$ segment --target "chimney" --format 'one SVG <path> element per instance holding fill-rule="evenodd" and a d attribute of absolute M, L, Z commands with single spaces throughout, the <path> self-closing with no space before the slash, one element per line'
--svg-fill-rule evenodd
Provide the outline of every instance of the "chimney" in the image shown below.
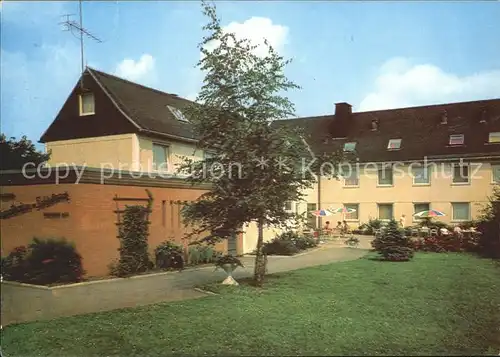
<path fill-rule="evenodd" d="M 352 113 L 352 107 L 348 102 L 335 103 L 335 123 L 333 128 L 332 133 L 334 137 L 347 137 L 348 128 L 350 124 L 350 121 Z"/>
<path fill-rule="evenodd" d="M 441 124 L 447 124 L 448 122 L 448 114 L 446 110 L 444 110 L 441 117 Z"/>

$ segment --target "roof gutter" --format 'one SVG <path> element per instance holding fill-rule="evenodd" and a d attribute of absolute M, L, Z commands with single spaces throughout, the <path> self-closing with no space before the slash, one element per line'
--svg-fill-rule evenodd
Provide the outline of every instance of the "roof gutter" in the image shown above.
<path fill-rule="evenodd" d="M 196 139 L 188 138 L 174 135 L 156 131 L 147 129 L 140 129 L 139 132 L 141 133 L 145 133 L 157 135 L 167 137 L 173 139 L 179 140 L 180 141 L 184 141 L 192 143 L 196 143 L 199 141 Z"/>

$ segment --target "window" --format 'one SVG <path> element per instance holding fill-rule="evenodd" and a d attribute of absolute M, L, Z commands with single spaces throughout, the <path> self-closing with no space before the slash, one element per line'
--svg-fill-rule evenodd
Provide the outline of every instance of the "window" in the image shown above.
<path fill-rule="evenodd" d="M 285 201 L 285 211 L 291 212 L 292 210 L 292 203 L 291 201 L 287 201 L 286 203 Z"/>
<path fill-rule="evenodd" d="M 167 106 L 170 111 L 174 116 L 177 120 L 187 122 L 187 118 L 184 115 L 180 110 L 169 105 L 167 105 Z"/>
<path fill-rule="evenodd" d="M 384 168 L 378 170 L 378 185 L 387 186 L 393 185 L 393 171 L 392 167 L 384 167 Z"/>
<path fill-rule="evenodd" d="M 401 144 L 402 140 L 400 139 L 390 139 L 387 148 L 389 150 L 399 150 L 401 148 Z"/>
<path fill-rule="evenodd" d="M 455 221 L 466 221 L 470 220 L 470 205 L 469 203 L 465 203 L 461 202 L 463 203 L 452 203 L 452 220 Z"/>
<path fill-rule="evenodd" d="M 357 169 L 355 166 L 353 166 L 343 172 L 344 178 L 344 185 L 347 186 L 359 186 L 359 177 Z"/>
<path fill-rule="evenodd" d="M 355 210 L 351 213 L 349 213 L 345 214 L 345 219 L 348 220 L 358 220 L 359 218 L 359 204 L 355 204 L 349 203 L 351 204 L 344 204 L 344 207 L 347 209 L 351 209 Z"/>
<path fill-rule="evenodd" d="M 153 144 L 153 170 L 158 171 L 167 171 L 168 169 L 168 161 L 169 147 L 165 145 L 155 144 Z"/>
<path fill-rule="evenodd" d="M 492 171 L 492 182 L 496 183 L 500 183 L 500 164 L 493 164 L 491 165 Z"/>
<path fill-rule="evenodd" d="M 314 229 L 317 229 L 318 227 L 318 222 L 317 217 L 312 215 L 311 212 L 316 210 L 317 208 L 315 207 L 317 207 L 316 203 L 308 203 L 307 206 L 307 221 L 308 225 Z"/>
<path fill-rule="evenodd" d="M 414 203 L 414 214 L 416 214 L 423 211 L 427 211 L 430 210 L 430 204 L 428 203 Z M 420 220 L 421 218 L 413 216 L 414 218 L 414 220 Z"/>
<path fill-rule="evenodd" d="M 460 134 L 456 135 L 450 135 L 449 140 L 449 144 L 450 146 L 454 146 L 463 145 L 464 143 L 464 136 L 463 134 Z"/>
<path fill-rule="evenodd" d="M 430 184 L 430 167 L 414 167 L 413 169 L 412 167 L 413 180 L 413 184 L 416 185 L 426 185 Z"/>
<path fill-rule="evenodd" d="M 95 106 L 94 97 L 93 93 L 84 93 L 79 96 L 80 100 L 80 116 L 96 114 L 95 113 Z"/>
<path fill-rule="evenodd" d="M 393 219 L 393 204 L 378 204 L 378 216 L 380 220 L 389 220 Z"/>
<path fill-rule="evenodd" d="M 453 183 L 458 183 L 460 184 L 465 183 L 469 183 L 469 165 L 465 164 L 455 164 L 452 166 L 453 172 Z"/>
<path fill-rule="evenodd" d="M 344 144 L 344 148 L 343 150 L 347 152 L 351 152 L 355 150 L 356 144 L 356 142 L 348 142 Z"/>
<path fill-rule="evenodd" d="M 491 132 L 490 134 L 489 132 L 489 137 L 488 142 L 491 143 L 500 143 L 500 132 Z"/>

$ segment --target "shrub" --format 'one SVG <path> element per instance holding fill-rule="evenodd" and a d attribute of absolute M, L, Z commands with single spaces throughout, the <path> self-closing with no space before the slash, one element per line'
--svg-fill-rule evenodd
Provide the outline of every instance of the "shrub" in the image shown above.
<path fill-rule="evenodd" d="M 207 245 L 194 245 L 189 247 L 188 258 L 189 263 L 193 265 L 206 264 L 215 262 L 217 258 L 221 256 L 221 253 L 215 250 L 213 246 Z"/>
<path fill-rule="evenodd" d="M 47 285 L 59 283 L 75 283 L 83 280 L 84 271 L 82 265 L 82 258 L 76 250 L 73 244 L 69 243 L 64 239 L 51 239 L 43 240 L 35 237 L 32 242 L 26 247 L 18 247 L 5 258 L 2 269 L 2 273 L 6 280 L 9 280 L 38 285 Z"/>
<path fill-rule="evenodd" d="M 368 223 L 365 223 L 359 226 L 359 230 L 361 230 L 364 234 L 369 235 L 373 235 L 375 234 L 375 230 L 380 229 L 382 225 L 382 221 L 378 219 L 369 219 Z"/>
<path fill-rule="evenodd" d="M 413 246 L 409 238 L 403 235 L 402 231 L 398 228 L 398 224 L 395 220 L 391 220 L 388 225 L 384 233 L 376 237 L 372 242 L 373 247 L 385 260 L 394 261 L 409 261 L 413 256 Z"/>
<path fill-rule="evenodd" d="M 174 243 L 170 241 L 166 241 L 158 245 L 155 249 L 155 253 L 156 267 L 160 269 L 171 270 L 179 270 L 183 269 L 184 265 L 184 254 L 183 247 Z"/>
<path fill-rule="evenodd" d="M 292 241 L 298 250 L 304 250 L 312 248 L 318 246 L 318 241 L 312 237 L 308 236 L 298 236 L 293 240 Z"/>
<path fill-rule="evenodd" d="M 478 229 L 482 234 L 477 245 L 477 252 L 482 256 L 500 260 L 500 185 L 494 186 L 493 195 L 489 199 L 488 205 L 483 208 L 482 215 L 479 220 Z"/>
<path fill-rule="evenodd" d="M 26 282 L 26 278 L 25 276 L 28 272 L 26 257 L 28 254 L 28 248 L 25 246 L 18 246 L 6 257 L 2 259 L 2 276 L 7 280 L 11 281 Z"/>
<path fill-rule="evenodd" d="M 148 217 L 152 204 L 152 196 L 147 190 L 150 200 L 147 207 L 139 205 L 131 206 L 126 207 L 123 217 L 123 221 L 119 231 L 120 246 L 119 250 L 120 254 L 120 258 L 116 270 L 117 276 L 125 276 L 137 273 L 141 273 L 151 269 L 153 265 L 149 258 L 148 248 L 149 224 Z"/>
<path fill-rule="evenodd" d="M 299 250 L 292 240 L 288 239 L 281 239 L 280 237 L 276 237 L 271 241 L 264 244 L 263 249 L 264 254 L 269 255 L 286 255 L 288 256 L 296 254 L 300 251 Z"/>

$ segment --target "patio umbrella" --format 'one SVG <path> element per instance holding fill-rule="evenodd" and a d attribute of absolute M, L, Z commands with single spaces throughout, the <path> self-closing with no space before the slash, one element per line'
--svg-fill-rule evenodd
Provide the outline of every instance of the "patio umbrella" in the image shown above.
<path fill-rule="evenodd" d="M 322 209 L 321 210 L 311 211 L 311 214 L 315 216 L 329 216 L 333 214 L 333 213 L 328 210 Z"/>
<path fill-rule="evenodd" d="M 340 208 L 332 209 L 331 212 L 336 213 L 341 213 L 342 215 L 342 220 L 344 220 L 346 214 L 352 213 L 356 211 L 355 209 L 343 207 L 338 207 Z"/>
<path fill-rule="evenodd" d="M 414 216 L 419 218 L 423 218 L 440 217 L 445 216 L 445 214 L 443 212 L 432 209 L 431 210 L 427 210 L 416 213 Z"/>
<path fill-rule="evenodd" d="M 330 211 L 334 213 L 338 213 L 347 214 L 355 212 L 356 210 L 351 208 L 341 207 L 336 209 L 330 210 Z"/>

